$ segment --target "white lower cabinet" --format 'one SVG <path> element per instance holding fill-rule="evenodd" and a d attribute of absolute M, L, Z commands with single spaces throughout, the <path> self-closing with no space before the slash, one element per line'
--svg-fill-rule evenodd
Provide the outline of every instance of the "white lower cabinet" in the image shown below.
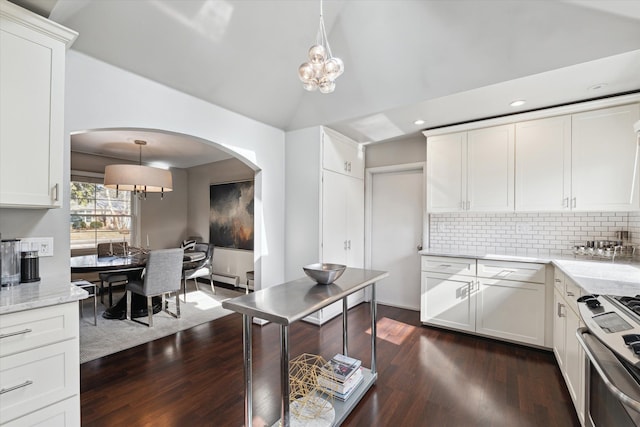
<path fill-rule="evenodd" d="M 545 272 L 546 265 L 542 264 L 424 256 L 422 263 L 421 322 L 484 335 L 516 342 L 540 346 L 545 345 L 545 297 L 546 293 Z"/>
<path fill-rule="evenodd" d="M 422 272 L 421 311 L 421 322 L 448 327 L 474 333 L 476 324 L 475 277 L 456 275 L 451 275 L 429 272 Z"/>
<path fill-rule="evenodd" d="M 584 425 L 584 393 L 585 369 L 584 360 L 585 356 L 576 336 L 577 329 L 584 326 L 576 310 L 574 302 L 581 295 L 576 293 L 577 285 L 567 278 L 561 272 L 555 270 L 556 288 L 554 292 L 553 350 L 578 416 L 580 421 Z"/>
<path fill-rule="evenodd" d="M 544 284 L 480 278 L 478 295 L 476 301 L 477 306 L 476 317 L 476 331 L 483 334 L 519 342 L 543 346 L 545 327 L 544 317 L 545 311 L 545 289 Z"/>
<path fill-rule="evenodd" d="M 63 304 L 7 314 L 0 316 L 0 414 L 0 425 L 21 426 L 45 425 L 50 426 L 80 426 L 79 377 L 79 358 L 78 317 L 77 302 Z"/>

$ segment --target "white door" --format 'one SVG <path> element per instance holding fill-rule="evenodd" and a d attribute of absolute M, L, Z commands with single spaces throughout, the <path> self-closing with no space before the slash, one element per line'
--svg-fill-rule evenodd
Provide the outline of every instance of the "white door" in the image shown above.
<path fill-rule="evenodd" d="M 322 189 L 323 193 L 322 214 L 322 262 L 327 263 L 347 264 L 346 254 L 348 241 L 347 232 L 347 199 L 345 185 L 345 179 L 349 178 L 338 173 L 327 170 L 323 170 L 323 182 Z"/>
<path fill-rule="evenodd" d="M 422 242 L 423 224 L 423 169 L 419 169 L 381 172 L 377 173 L 373 169 L 370 181 L 372 187 L 368 193 L 370 197 L 370 262 L 369 267 L 376 270 L 390 271 L 389 277 L 376 284 L 376 296 L 378 303 L 416 310 L 420 310 L 420 258 L 417 247 Z"/>

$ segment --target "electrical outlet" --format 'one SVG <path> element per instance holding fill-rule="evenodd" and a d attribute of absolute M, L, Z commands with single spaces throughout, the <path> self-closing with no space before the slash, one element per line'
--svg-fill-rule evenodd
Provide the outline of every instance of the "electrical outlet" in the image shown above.
<path fill-rule="evenodd" d="M 27 238 L 20 238 L 21 242 L 22 250 L 38 250 L 39 257 L 49 257 L 53 256 L 54 252 L 54 241 L 53 237 L 29 237 Z"/>

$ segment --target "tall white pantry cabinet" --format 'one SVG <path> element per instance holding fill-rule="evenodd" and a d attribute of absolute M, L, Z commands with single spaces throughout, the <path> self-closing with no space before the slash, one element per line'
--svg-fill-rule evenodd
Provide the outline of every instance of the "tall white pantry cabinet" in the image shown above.
<path fill-rule="evenodd" d="M 41 208 L 56 208 L 62 205 L 64 136 L 64 91 L 66 50 L 77 37 L 77 33 L 4 0 L 0 0 L 0 91 L 0 180 L 0 207 Z M 28 166 L 28 175 L 24 172 Z"/>
<path fill-rule="evenodd" d="M 322 127 L 314 127 L 286 133 L 285 150 L 286 161 L 285 208 L 286 215 L 285 226 L 286 231 L 285 278 L 291 280 L 304 276 L 302 266 L 319 262 L 344 264 L 349 267 L 364 268 L 364 147 L 350 139 L 330 129 Z M 342 306 L 338 303 L 322 309 L 305 319 L 311 323 L 322 324 L 341 312 Z M 358 292 L 348 298 L 350 307 L 363 300 L 363 292 Z"/>

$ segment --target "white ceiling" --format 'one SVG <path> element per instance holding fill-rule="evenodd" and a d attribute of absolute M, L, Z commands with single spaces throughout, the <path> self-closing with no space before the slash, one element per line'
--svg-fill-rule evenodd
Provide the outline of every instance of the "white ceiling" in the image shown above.
<path fill-rule="evenodd" d="M 627 92 L 640 90 L 640 0 L 457 0 L 324 0 L 324 16 L 333 53 L 345 62 L 345 73 L 338 78 L 336 91 L 328 95 L 304 92 L 295 72 L 315 38 L 319 19 L 319 0 L 111 0 L 46 0 L 51 19 L 81 33 L 71 48 L 286 131 L 316 125 L 327 125 L 361 142 L 379 142 L 416 134 L 423 129 Z M 44 6 L 42 0 L 12 0 L 19 4 Z M 513 99 L 527 99 L 526 105 L 515 109 L 508 105 Z M 422 126 L 412 124 L 418 117 L 426 121 Z M 598 91 L 589 88 L 605 82 Z"/>

